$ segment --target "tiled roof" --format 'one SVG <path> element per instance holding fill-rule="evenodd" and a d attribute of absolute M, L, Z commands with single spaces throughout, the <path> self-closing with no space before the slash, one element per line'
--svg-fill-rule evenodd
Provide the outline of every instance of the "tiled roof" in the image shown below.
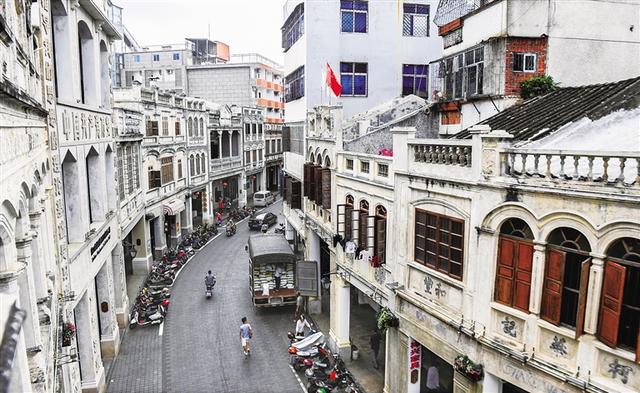
<path fill-rule="evenodd" d="M 552 133 L 561 127 L 572 122 L 586 117 L 592 120 L 596 120 L 612 112 L 622 109 L 632 109 L 640 106 L 640 77 L 611 83 L 584 86 L 560 88 L 548 94 L 530 99 L 519 105 L 515 105 L 477 124 L 489 125 L 492 130 L 505 130 L 514 136 L 513 141 L 531 141 L 540 139 Z M 457 139 L 470 139 L 469 129 L 465 129 L 453 137 Z"/>

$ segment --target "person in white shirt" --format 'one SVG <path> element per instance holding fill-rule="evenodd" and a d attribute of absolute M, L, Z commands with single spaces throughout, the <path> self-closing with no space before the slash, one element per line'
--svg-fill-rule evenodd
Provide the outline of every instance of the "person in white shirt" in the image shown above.
<path fill-rule="evenodd" d="M 280 289 L 281 281 L 281 277 L 284 271 L 284 269 L 279 265 L 277 265 L 275 269 L 274 275 L 275 281 L 275 285 L 274 289 L 276 290 Z"/>
<path fill-rule="evenodd" d="M 309 323 L 305 318 L 304 315 L 300 315 L 300 316 L 296 322 L 296 336 L 304 337 L 305 335 L 305 326 L 311 329 L 311 325 Z"/>

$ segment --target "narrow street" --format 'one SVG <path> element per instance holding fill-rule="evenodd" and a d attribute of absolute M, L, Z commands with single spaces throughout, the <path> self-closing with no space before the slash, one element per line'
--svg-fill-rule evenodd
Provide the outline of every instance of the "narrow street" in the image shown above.
<path fill-rule="evenodd" d="M 245 219 L 238 226 L 238 233 L 229 239 L 222 233 L 196 255 L 183 269 L 173 286 L 170 310 L 163 326 L 128 331 L 122 343 L 120 354 L 109 377 L 109 392 L 137 391 L 158 391 L 159 386 L 163 392 L 301 392 L 302 388 L 294 376 L 288 363 L 286 331 L 293 329 L 293 308 L 283 308 L 259 310 L 252 305 L 248 288 L 248 263 L 244 246 L 250 233 Z M 249 359 L 245 359 L 241 351 L 238 334 L 242 316 L 247 316 L 254 330 L 253 350 Z M 203 278 L 209 268 L 218 278 L 212 299 L 205 299 Z M 278 214 L 281 222 L 281 201 L 266 209 Z M 162 357 L 160 370 L 157 355 Z M 154 351 L 153 347 L 162 349 Z"/>

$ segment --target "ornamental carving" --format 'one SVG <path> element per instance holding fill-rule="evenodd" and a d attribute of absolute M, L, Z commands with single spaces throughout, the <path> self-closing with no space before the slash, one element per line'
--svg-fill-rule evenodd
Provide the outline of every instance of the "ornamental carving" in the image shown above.
<path fill-rule="evenodd" d="M 554 335 L 553 340 L 549 347 L 553 353 L 557 356 L 565 357 L 568 355 L 566 343 L 566 339 L 564 337 L 560 337 L 560 338 L 556 335 Z"/>
<path fill-rule="evenodd" d="M 618 359 L 614 359 L 612 363 L 609 364 L 609 369 L 607 373 L 611 374 L 611 378 L 615 380 L 619 375 L 620 380 L 623 384 L 627 384 L 629 380 L 629 375 L 635 372 L 630 366 L 620 364 Z"/>
<path fill-rule="evenodd" d="M 512 337 L 517 337 L 517 326 L 515 321 L 510 319 L 508 316 L 505 316 L 504 320 L 501 321 L 503 332 L 508 335 Z"/>

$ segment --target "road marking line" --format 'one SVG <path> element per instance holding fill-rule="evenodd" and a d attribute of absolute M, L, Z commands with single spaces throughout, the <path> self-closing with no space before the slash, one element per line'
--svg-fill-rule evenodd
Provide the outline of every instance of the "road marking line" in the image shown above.
<path fill-rule="evenodd" d="M 163 331 L 164 323 L 163 321 L 160 325 L 159 330 L 159 336 L 162 336 L 163 335 Z"/>
<path fill-rule="evenodd" d="M 292 365 L 289 365 L 289 367 L 297 380 L 304 393 L 308 393 L 308 392 L 301 379 L 300 378 Z"/>

